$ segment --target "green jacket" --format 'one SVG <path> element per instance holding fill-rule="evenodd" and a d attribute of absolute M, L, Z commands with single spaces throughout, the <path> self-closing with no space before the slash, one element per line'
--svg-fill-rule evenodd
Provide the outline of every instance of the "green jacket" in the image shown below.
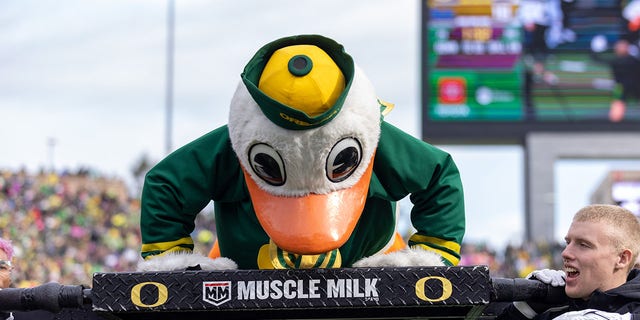
<path fill-rule="evenodd" d="M 217 234 L 221 255 L 235 261 L 241 269 L 257 269 L 257 257 L 260 246 L 269 243 L 269 238 L 257 220 L 238 160 L 232 149 L 227 126 L 223 126 L 191 142 L 166 157 L 147 173 L 142 194 L 141 220 L 142 254 L 143 258 L 173 250 L 193 250 L 192 233 L 196 216 L 210 201 L 214 201 Z M 365 208 L 355 229 L 349 239 L 339 250 L 342 257 L 342 266 L 347 267 L 359 260 L 380 251 L 394 235 L 396 224 L 395 203 L 408 195 L 414 206 L 411 212 L 411 221 L 417 232 L 410 237 L 409 246 L 422 245 L 441 254 L 448 265 L 456 265 L 460 257 L 460 246 L 465 230 L 465 217 L 462 185 L 458 170 L 450 155 L 435 147 L 411 136 L 383 121 Z"/>

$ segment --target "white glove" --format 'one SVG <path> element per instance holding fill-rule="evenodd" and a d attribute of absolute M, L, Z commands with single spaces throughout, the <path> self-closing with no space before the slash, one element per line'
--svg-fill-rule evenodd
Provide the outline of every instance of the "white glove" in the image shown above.
<path fill-rule="evenodd" d="M 408 248 L 406 249 L 400 250 L 385 254 L 379 254 L 364 258 L 356 262 L 351 266 L 355 267 L 388 267 L 431 266 L 443 266 L 445 265 L 440 255 L 434 252 L 419 248 Z"/>
<path fill-rule="evenodd" d="M 554 287 L 564 286 L 565 284 L 566 273 L 561 270 L 544 269 L 540 270 L 536 270 L 532 272 L 526 276 L 527 279 L 531 279 L 538 280 L 546 284 L 549 284 Z"/>
<path fill-rule="evenodd" d="M 586 310 L 568 312 L 561 315 L 552 320 L 631 320 L 631 314 L 629 313 L 622 314 L 607 312 L 602 311 L 593 309 L 584 309 Z"/>
<path fill-rule="evenodd" d="M 592 39 L 590 43 L 591 50 L 594 52 L 599 53 L 604 51 L 608 48 L 608 44 L 607 39 L 604 35 L 597 35 L 592 38 Z"/>
<path fill-rule="evenodd" d="M 212 259 L 196 253 L 178 252 L 180 253 L 169 253 L 149 258 L 149 259 L 140 261 L 137 266 L 137 271 L 143 272 L 150 271 L 184 271 L 188 268 L 198 267 L 202 270 L 234 270 L 238 268 L 237 264 L 233 260 L 223 257 Z"/>

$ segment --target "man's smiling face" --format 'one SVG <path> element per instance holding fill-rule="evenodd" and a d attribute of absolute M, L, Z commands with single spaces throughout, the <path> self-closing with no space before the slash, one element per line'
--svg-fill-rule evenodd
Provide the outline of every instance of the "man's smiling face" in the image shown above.
<path fill-rule="evenodd" d="M 567 275 L 565 290 L 569 297 L 576 298 L 588 299 L 592 292 L 597 289 L 604 291 L 620 286 L 626 279 L 626 271 L 616 266 L 619 259 L 619 255 L 608 235 L 612 228 L 607 224 L 598 222 L 574 221 L 571 225 L 565 238 L 567 244 L 562 253 L 564 264 L 564 269 Z"/>

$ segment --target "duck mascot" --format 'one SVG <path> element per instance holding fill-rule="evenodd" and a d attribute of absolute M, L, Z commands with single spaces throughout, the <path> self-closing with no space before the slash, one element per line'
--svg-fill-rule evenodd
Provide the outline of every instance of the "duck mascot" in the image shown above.
<path fill-rule="evenodd" d="M 340 44 L 331 39 L 317 35 L 299 35 L 280 39 L 264 45 L 247 64 L 231 102 L 228 124 L 214 130 L 176 150 L 152 168 L 146 175 L 141 198 L 141 260 L 138 271 L 312 268 L 457 265 L 460 257 L 460 246 L 465 229 L 463 193 L 459 172 L 450 154 L 411 136 L 384 121 L 383 115 L 393 106 L 378 99 L 371 83 Z M 194 244 L 191 236 L 197 215 L 210 201 L 214 202 L 217 240 L 208 255 L 193 252 Z M 416 231 L 406 243 L 396 230 L 396 202 L 409 195 L 412 203 L 411 220 Z"/>

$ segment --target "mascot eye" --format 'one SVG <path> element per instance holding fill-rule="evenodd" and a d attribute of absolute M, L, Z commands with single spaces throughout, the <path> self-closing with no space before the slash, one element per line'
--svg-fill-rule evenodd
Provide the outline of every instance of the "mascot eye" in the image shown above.
<path fill-rule="evenodd" d="M 252 146 L 249 151 L 249 162 L 254 172 L 269 185 L 280 186 L 284 184 L 286 180 L 286 178 L 283 160 L 276 150 L 266 144 L 260 143 Z"/>
<path fill-rule="evenodd" d="M 334 145 L 328 156 L 326 164 L 326 171 L 328 179 L 333 182 L 339 182 L 345 180 L 353 173 L 360 163 L 362 156 L 362 151 L 359 141 L 353 138 L 345 138 Z"/>

